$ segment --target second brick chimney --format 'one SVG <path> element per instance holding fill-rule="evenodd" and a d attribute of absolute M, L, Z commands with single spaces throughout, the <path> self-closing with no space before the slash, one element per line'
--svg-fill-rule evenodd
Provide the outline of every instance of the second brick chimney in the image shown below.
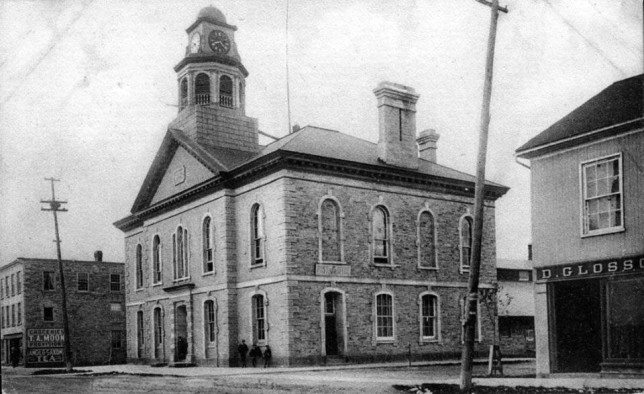
<path fill-rule="evenodd" d="M 428 129 L 422 131 L 417 139 L 419 157 L 424 160 L 434 163 L 438 162 L 437 161 L 437 142 L 440 136 L 434 129 Z"/>
<path fill-rule="evenodd" d="M 379 138 L 378 145 L 379 159 L 385 163 L 394 166 L 413 169 L 418 169 L 418 153 L 416 141 L 415 105 L 419 97 L 413 88 L 390 82 L 381 82 L 374 91 L 378 101 L 379 117 Z"/>

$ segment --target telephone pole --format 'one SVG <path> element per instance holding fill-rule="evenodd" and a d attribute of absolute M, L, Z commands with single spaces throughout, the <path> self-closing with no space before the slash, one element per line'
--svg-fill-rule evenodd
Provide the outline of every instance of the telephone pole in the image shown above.
<path fill-rule="evenodd" d="M 480 122 L 480 127 L 475 188 L 474 221 L 472 240 L 472 249 L 466 306 L 466 315 L 464 325 L 464 338 L 462 351 L 460 385 L 461 391 L 472 387 L 472 373 L 475 336 L 475 324 L 477 317 L 479 277 L 480 270 L 484 204 L 484 190 L 488 132 L 490 120 L 490 106 L 492 86 L 493 67 L 498 11 L 508 13 L 507 8 L 499 7 L 498 0 L 487 1 L 483 0 L 475 0 L 481 3 L 491 7 L 491 13 L 487 54 L 483 101 Z"/>
<path fill-rule="evenodd" d="M 60 239 L 57 215 L 58 212 L 67 212 L 67 209 L 62 207 L 62 204 L 66 204 L 66 201 L 60 201 L 56 200 L 55 195 L 54 182 L 61 180 L 50 178 L 45 178 L 45 180 L 51 182 L 51 189 L 52 195 L 51 200 L 41 200 L 41 203 L 49 204 L 49 208 L 41 208 L 42 211 L 49 211 L 53 212 L 56 239 L 55 240 L 57 247 L 57 259 L 59 270 L 61 294 L 62 298 L 62 309 L 64 336 L 64 353 L 66 368 L 67 372 L 72 370 L 72 362 L 70 344 L 68 317 L 67 311 L 66 292 L 63 265 L 61 255 Z"/>

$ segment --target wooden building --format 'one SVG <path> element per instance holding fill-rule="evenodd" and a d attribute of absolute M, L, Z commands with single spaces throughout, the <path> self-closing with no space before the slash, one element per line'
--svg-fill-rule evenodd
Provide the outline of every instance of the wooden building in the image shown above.
<path fill-rule="evenodd" d="M 644 309 L 641 303 L 644 296 L 644 151 L 642 92 L 642 74 L 614 83 L 519 148 L 517 157 L 530 159 L 532 182 L 532 233 L 536 282 L 535 290 L 537 363 L 538 375 L 557 372 L 594 372 L 626 374 L 642 374 L 644 369 Z"/>

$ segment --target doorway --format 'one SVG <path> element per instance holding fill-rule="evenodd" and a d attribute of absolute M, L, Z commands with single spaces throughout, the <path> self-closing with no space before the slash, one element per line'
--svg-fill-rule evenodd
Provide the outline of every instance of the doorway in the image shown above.
<path fill-rule="evenodd" d="M 341 356 L 344 352 L 345 344 L 344 301 L 343 294 L 339 292 L 330 291 L 323 294 L 323 299 L 324 335 L 324 348 L 326 356 Z"/>
<path fill-rule="evenodd" d="M 186 359 L 188 347 L 187 336 L 187 310 L 185 305 L 177 305 L 175 312 L 175 358 L 174 356 L 175 361 L 185 361 Z"/>
<path fill-rule="evenodd" d="M 600 280 L 578 280 L 561 282 L 553 284 L 553 301 L 554 307 L 552 331 L 554 335 L 554 364 L 556 372 L 597 372 L 601 370 L 600 363 L 602 362 L 601 293 Z"/>

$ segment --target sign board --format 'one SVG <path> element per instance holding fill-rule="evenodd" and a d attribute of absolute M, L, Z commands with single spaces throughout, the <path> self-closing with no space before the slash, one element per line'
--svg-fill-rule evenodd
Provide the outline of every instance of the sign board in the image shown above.
<path fill-rule="evenodd" d="M 644 273 L 644 256 L 632 257 L 599 261 L 560 265 L 536 268 L 537 278 L 538 282 L 573 279 L 579 279 L 593 277 L 640 273 Z"/>
<path fill-rule="evenodd" d="M 64 329 L 27 329 L 26 345 L 27 349 L 26 354 L 26 360 L 27 364 L 60 363 L 64 361 L 63 355 L 64 341 Z"/>

